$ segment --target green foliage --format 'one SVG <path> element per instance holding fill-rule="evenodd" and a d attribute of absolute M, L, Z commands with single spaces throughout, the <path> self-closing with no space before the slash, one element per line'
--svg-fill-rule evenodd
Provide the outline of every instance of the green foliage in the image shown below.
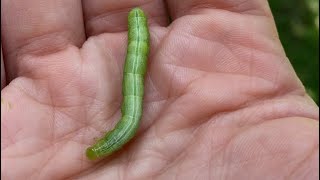
<path fill-rule="evenodd" d="M 319 104 L 319 33 L 319 0 L 269 0 L 269 1 L 276 23 L 281 41 L 283 45 L 287 55 L 299 77 L 305 86 L 307 91 L 312 98 Z"/>

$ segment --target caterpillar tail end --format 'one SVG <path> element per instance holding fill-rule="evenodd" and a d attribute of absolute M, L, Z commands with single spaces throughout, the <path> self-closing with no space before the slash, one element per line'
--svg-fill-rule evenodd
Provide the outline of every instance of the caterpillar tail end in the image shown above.
<path fill-rule="evenodd" d="M 98 157 L 96 153 L 93 149 L 94 148 L 90 147 L 86 149 L 86 155 L 89 160 L 96 160 Z"/>

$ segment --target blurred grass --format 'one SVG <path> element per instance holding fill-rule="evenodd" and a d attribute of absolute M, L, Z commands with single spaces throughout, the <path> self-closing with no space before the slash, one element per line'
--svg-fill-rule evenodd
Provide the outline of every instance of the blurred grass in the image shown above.
<path fill-rule="evenodd" d="M 299 77 L 305 86 L 308 93 L 315 101 L 319 105 L 319 0 L 269 0 L 269 4 L 272 10 L 276 23 L 280 38 L 286 52 L 286 53 Z"/>

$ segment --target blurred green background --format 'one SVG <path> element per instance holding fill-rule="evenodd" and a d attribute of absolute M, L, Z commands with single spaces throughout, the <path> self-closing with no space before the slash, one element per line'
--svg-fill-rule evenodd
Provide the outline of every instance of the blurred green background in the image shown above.
<path fill-rule="evenodd" d="M 308 93 L 315 101 L 319 105 L 319 0 L 269 0 L 269 4 L 272 10 L 276 23 L 279 35 L 287 55 L 301 80 L 305 86 Z"/>

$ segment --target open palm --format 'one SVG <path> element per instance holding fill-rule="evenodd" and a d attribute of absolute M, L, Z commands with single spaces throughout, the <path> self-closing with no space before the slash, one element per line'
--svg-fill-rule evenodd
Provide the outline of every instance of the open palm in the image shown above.
<path fill-rule="evenodd" d="M 2 103 L 1 110 L 1 156 L 2 162 L 1 177 L 5 179 L 179 179 L 318 179 L 318 108 L 308 96 L 286 57 L 279 40 L 270 10 L 266 1 L 256 0 L 194 0 L 180 1 L 168 0 L 165 4 L 162 0 L 121 1 L 85 0 L 81 1 L 49 0 L 44 1 L 30 0 L 27 5 L 24 0 L 2 0 L 2 45 L 8 85 L 1 92 Z M 98 162 L 89 161 L 85 156 L 85 149 L 114 125 L 120 118 L 122 70 L 125 57 L 127 40 L 127 13 L 135 6 L 141 7 L 148 14 L 151 37 L 151 49 L 146 79 L 143 117 L 137 134 L 134 139 L 120 151 Z M 173 20 L 169 24 L 169 17 Z"/>

